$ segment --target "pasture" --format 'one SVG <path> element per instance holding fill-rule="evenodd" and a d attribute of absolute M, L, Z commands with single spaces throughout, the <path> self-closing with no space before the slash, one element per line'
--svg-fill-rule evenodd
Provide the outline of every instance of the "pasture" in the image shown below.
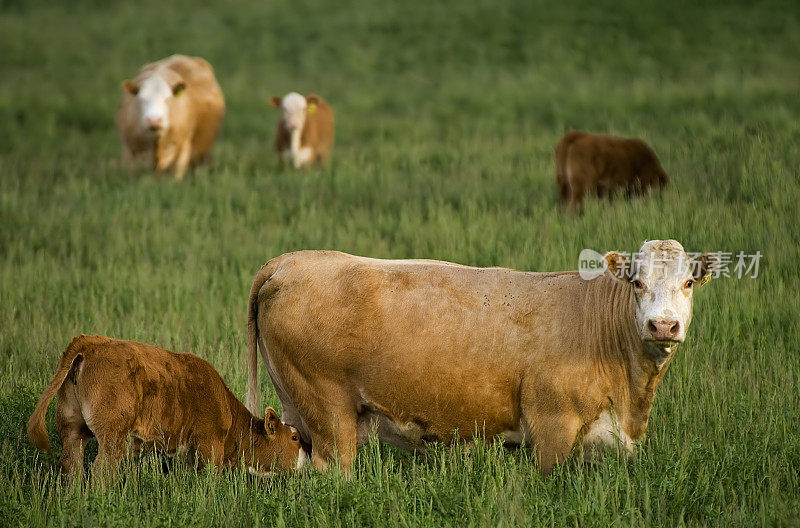
<path fill-rule="evenodd" d="M 800 6 L 795 2 L 736 3 L 676 2 L 428 2 L 311 1 L 229 2 L 199 8 L 195 2 L 7 1 L 0 6 L 0 524 L 8 526 L 513 526 L 798 525 L 800 521 L 800 319 L 797 314 L 800 285 Z M 526 450 L 434 446 L 428 454 L 411 454 L 373 443 L 359 452 L 353 479 L 310 471 L 292 478 L 258 479 L 234 470 L 216 474 L 153 458 L 125 464 L 118 481 L 107 489 L 58 483 L 54 409 L 47 415 L 54 453 L 39 453 L 26 442 L 25 424 L 68 341 L 78 333 L 98 333 L 198 354 L 211 362 L 240 399 L 246 391 L 246 300 L 254 274 L 270 257 L 300 248 L 331 248 L 374 257 L 443 259 L 471 265 L 542 271 L 576 269 L 581 249 L 635 251 L 644 239 L 675 238 L 689 251 L 762 252 L 758 277 L 715 279 L 695 292 L 694 321 L 655 398 L 648 433 L 635 460 L 608 459 L 596 468 L 569 461 L 543 480 Z M 122 82 L 145 63 L 174 53 L 196 54 L 211 61 L 226 97 L 227 115 L 211 164 L 189 173 L 183 182 L 127 173 L 112 122 Z M 673 184 L 662 193 L 629 201 L 588 200 L 581 217 L 563 212 L 555 189 L 553 147 L 570 128 L 642 137 L 655 149 Z M 293 90 L 320 93 L 336 110 L 337 136 L 330 166 L 321 170 L 279 172 L 272 142 L 278 112 L 268 106 L 269 97 Z M 267 375 L 261 375 L 262 402 L 280 409 Z"/>

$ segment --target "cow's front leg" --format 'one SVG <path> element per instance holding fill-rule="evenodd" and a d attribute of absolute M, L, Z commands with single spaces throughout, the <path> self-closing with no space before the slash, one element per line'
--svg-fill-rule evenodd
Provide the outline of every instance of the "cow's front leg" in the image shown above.
<path fill-rule="evenodd" d="M 580 417 L 570 412 L 556 415 L 543 415 L 533 412 L 525 415 L 527 430 L 531 445 L 539 461 L 541 473 L 545 476 L 550 474 L 555 464 L 562 463 L 570 454 L 576 441 L 581 424 Z"/>
<path fill-rule="evenodd" d="M 182 180 L 183 177 L 188 167 L 191 156 L 191 142 L 188 140 L 181 146 L 176 159 L 174 169 L 174 176 L 176 180 Z"/>

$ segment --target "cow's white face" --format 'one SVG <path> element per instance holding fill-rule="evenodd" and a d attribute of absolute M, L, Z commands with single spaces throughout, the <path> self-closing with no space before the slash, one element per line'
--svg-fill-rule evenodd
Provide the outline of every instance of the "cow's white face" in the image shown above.
<path fill-rule="evenodd" d="M 714 255 L 706 254 L 692 260 L 676 240 L 645 242 L 631 263 L 620 254 L 612 251 L 606 255 L 609 270 L 617 278 L 626 282 L 633 291 L 636 301 L 634 318 L 640 336 L 644 342 L 662 348 L 666 348 L 684 341 L 692 316 L 692 297 L 694 288 L 708 280 L 719 261 Z"/>
<path fill-rule="evenodd" d="M 281 104 L 282 120 L 290 131 L 296 130 L 301 131 L 304 125 L 306 117 L 307 101 L 301 94 L 291 92 L 281 99 Z"/>
<path fill-rule="evenodd" d="M 132 81 L 126 81 L 123 86 L 136 98 L 139 109 L 142 128 L 156 135 L 162 134 L 170 125 L 170 106 L 174 98 L 180 97 L 185 88 L 185 83 L 178 78 L 174 79 L 168 79 L 159 74 L 153 74 L 142 81 L 138 84 Z"/>

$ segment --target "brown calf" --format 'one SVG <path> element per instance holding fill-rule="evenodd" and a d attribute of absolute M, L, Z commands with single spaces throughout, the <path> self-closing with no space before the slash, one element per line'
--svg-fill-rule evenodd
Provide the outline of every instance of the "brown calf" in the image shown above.
<path fill-rule="evenodd" d="M 63 449 L 60 461 L 62 472 L 71 475 L 82 472 L 84 447 L 94 435 L 99 441 L 99 452 L 93 464 L 114 470 L 125 456 L 128 436 L 133 437 L 135 446 L 146 445 L 172 453 L 186 447 L 195 452 L 201 464 L 210 463 L 218 467 L 237 465 L 241 459 L 252 473 L 263 474 L 272 467 L 289 470 L 300 466 L 307 458 L 300 446 L 298 431 L 282 423 L 272 408 L 266 408 L 265 419 L 255 417 L 234 396 L 218 374 L 208 362 L 192 354 L 179 354 L 146 344 L 103 337 L 82 335 L 73 339 L 60 359 L 54 377 L 43 393 L 28 423 L 28 436 L 38 449 L 49 450 L 49 440 L 45 425 L 45 415 L 50 401 L 57 394 L 57 426 Z"/>
<path fill-rule="evenodd" d="M 577 131 L 571 131 L 560 140 L 555 149 L 556 159 L 556 176 L 561 200 L 572 212 L 579 212 L 582 208 L 583 198 L 588 191 L 595 191 L 599 196 L 610 195 L 622 189 L 629 195 L 644 194 L 650 186 L 663 187 L 668 184 L 668 178 L 655 153 L 643 140 L 631 138 L 623 138 Z"/>
<path fill-rule="evenodd" d="M 269 103 L 274 107 L 281 107 L 281 118 L 277 127 L 275 144 L 281 164 L 289 161 L 296 168 L 322 164 L 329 156 L 334 142 L 334 120 L 333 111 L 329 104 L 316 94 L 304 96 L 293 91 L 282 98 L 272 97 Z"/>

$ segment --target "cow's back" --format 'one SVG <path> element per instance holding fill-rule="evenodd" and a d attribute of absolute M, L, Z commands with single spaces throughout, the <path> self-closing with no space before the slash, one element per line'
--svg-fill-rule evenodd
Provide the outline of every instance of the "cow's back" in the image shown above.
<path fill-rule="evenodd" d="M 194 114 L 195 126 L 192 139 L 192 159 L 200 157 L 206 154 L 214 144 L 221 126 L 225 111 L 224 96 L 215 76 L 213 68 L 210 63 L 199 57 L 191 57 L 180 55 L 174 55 L 160 62 L 163 66 L 169 68 L 179 74 L 191 88 L 189 95 L 192 99 L 192 110 Z"/>
<path fill-rule="evenodd" d="M 564 358 L 572 354 L 568 341 L 570 320 L 581 307 L 570 303 L 582 281 L 573 273 L 535 274 L 500 268 L 473 268 L 439 261 L 369 259 L 336 252 L 312 252 L 286 254 L 269 262 L 270 277 L 261 287 L 258 298 L 258 326 L 278 383 L 299 398 L 308 387 L 324 387 L 332 392 L 325 398 L 341 400 L 343 406 L 372 406 L 399 423 L 419 423 L 428 435 L 445 441 L 455 428 L 467 435 L 474 433 L 476 418 L 483 423 L 487 437 L 519 428 L 519 390 L 523 378 L 533 371 L 540 377 L 559 372 Z M 573 373 L 581 359 L 577 354 L 571 366 Z"/>
<path fill-rule="evenodd" d="M 83 359 L 76 383 L 83 398 L 93 410 L 91 420 L 96 424 L 115 424 L 117 430 L 129 429 L 136 436 L 147 442 L 159 442 L 167 437 L 174 443 L 198 428 L 222 428 L 229 420 L 227 389 L 218 373 L 204 360 L 192 354 L 179 354 L 144 343 L 107 338 L 100 336 L 89 336 L 82 348 Z M 215 423 L 198 423 L 209 418 Z M 105 415 L 97 416 L 98 411 Z"/>

